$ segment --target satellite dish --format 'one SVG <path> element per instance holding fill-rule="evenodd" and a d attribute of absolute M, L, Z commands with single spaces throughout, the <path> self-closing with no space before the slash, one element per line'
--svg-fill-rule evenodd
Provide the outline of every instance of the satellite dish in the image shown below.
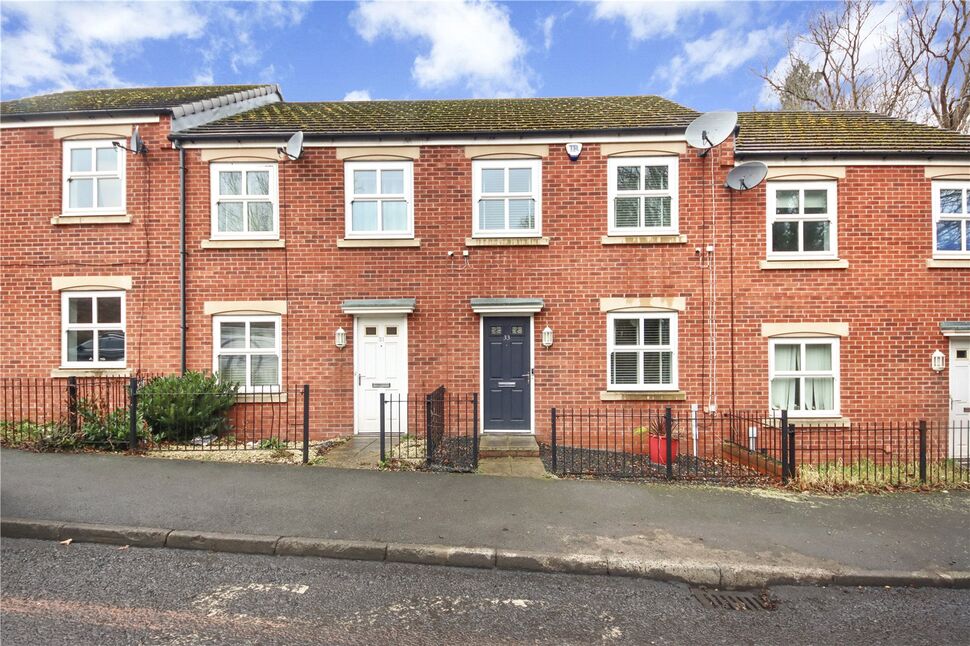
<path fill-rule="evenodd" d="M 288 140 L 284 148 L 279 149 L 280 152 L 284 154 L 290 159 L 295 160 L 299 159 L 303 151 L 303 147 L 304 133 L 301 131 L 297 131 Z"/>
<path fill-rule="evenodd" d="M 768 169 L 766 165 L 761 162 L 754 161 L 740 164 L 732 169 L 729 173 L 726 180 L 726 184 L 728 188 L 738 191 L 744 191 L 752 189 L 762 182 L 766 177 Z"/>
<path fill-rule="evenodd" d="M 117 141 L 113 142 L 113 146 L 130 152 L 133 154 L 143 154 L 147 153 L 148 149 L 139 133 L 138 126 L 135 126 L 130 142 L 130 146 L 125 146 Z"/>
<path fill-rule="evenodd" d="M 143 154 L 147 152 L 147 148 L 143 140 L 140 135 L 138 127 L 136 125 L 131 138 L 129 150 L 134 154 Z"/>
<path fill-rule="evenodd" d="M 685 133 L 688 145 L 703 150 L 702 156 L 710 149 L 725 141 L 735 130 L 737 126 L 737 113 L 733 111 L 707 112 L 696 118 L 687 128 Z"/>

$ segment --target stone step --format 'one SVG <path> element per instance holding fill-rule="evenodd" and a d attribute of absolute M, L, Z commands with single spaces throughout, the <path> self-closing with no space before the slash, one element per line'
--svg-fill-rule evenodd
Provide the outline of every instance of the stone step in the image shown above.
<path fill-rule="evenodd" d="M 483 458 L 514 457 L 539 457 L 539 448 L 535 436 L 530 434 L 507 434 L 485 433 L 479 437 L 479 455 Z"/>

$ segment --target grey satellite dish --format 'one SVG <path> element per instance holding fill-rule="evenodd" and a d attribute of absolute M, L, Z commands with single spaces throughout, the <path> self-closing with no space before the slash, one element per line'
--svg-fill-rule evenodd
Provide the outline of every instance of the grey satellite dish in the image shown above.
<path fill-rule="evenodd" d="M 740 191 L 744 191 L 752 189 L 762 182 L 766 177 L 768 169 L 766 165 L 761 162 L 754 161 L 740 164 L 732 169 L 727 176 L 726 183 L 727 187 L 733 190 Z"/>
<path fill-rule="evenodd" d="M 118 142 L 114 142 L 113 145 L 118 148 L 131 152 L 133 154 L 143 154 L 147 153 L 148 149 L 140 135 L 137 125 L 135 127 L 128 147 Z"/>
<path fill-rule="evenodd" d="M 143 154 L 147 152 L 147 147 L 140 135 L 138 127 L 136 125 L 131 138 L 129 150 L 134 154 Z"/>
<path fill-rule="evenodd" d="M 687 128 L 685 133 L 688 145 L 703 150 L 702 156 L 710 149 L 725 141 L 735 130 L 737 126 L 737 113 L 733 111 L 707 112 L 696 118 Z"/>
<path fill-rule="evenodd" d="M 298 131 L 293 134 L 287 142 L 284 148 L 279 150 L 290 159 L 295 160 L 299 159 L 303 151 L 304 132 Z"/>

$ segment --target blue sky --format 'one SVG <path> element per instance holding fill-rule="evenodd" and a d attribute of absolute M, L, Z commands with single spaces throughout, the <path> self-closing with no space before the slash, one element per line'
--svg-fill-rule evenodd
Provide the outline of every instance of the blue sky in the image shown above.
<path fill-rule="evenodd" d="M 232 2 L 2 3 L 1 90 L 4 100 L 60 89 L 138 85 L 279 82 L 288 101 L 364 98 L 382 99 L 625 94 L 660 94 L 697 109 L 770 107 L 771 102 L 754 70 L 776 67 L 784 55 L 788 38 L 802 32 L 808 15 L 827 6 L 818 2 L 504 2 L 456 0 L 452 2 L 282 2 L 238 3 Z"/>

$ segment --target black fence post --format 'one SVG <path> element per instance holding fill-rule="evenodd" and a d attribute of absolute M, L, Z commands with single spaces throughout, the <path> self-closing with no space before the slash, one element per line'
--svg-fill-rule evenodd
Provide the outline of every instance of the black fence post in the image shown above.
<path fill-rule="evenodd" d="M 794 423 L 789 423 L 788 430 L 788 441 L 789 449 L 788 447 L 789 467 L 789 478 L 792 480 L 796 479 L 796 450 L 795 446 L 796 430 Z"/>
<path fill-rule="evenodd" d="M 666 445 L 665 449 L 666 457 L 666 480 L 673 480 L 672 445 L 672 411 L 671 407 L 666 407 L 664 415 L 664 423 L 666 439 Z"/>
<path fill-rule="evenodd" d="M 385 430 L 385 393 L 381 392 L 379 396 L 380 416 L 379 428 L 380 440 L 380 461 L 382 464 L 386 461 L 385 440 L 386 431 Z"/>
<path fill-rule="evenodd" d="M 477 470 L 479 463 L 479 421 L 478 398 L 478 392 L 472 394 L 473 416 L 473 464 L 475 469 Z"/>
<path fill-rule="evenodd" d="M 919 420 L 919 472 L 920 482 L 924 485 L 927 481 L 927 422 L 924 420 Z"/>
<path fill-rule="evenodd" d="M 555 406 L 551 410 L 551 452 L 552 450 L 551 461 L 552 469 L 553 473 L 557 473 L 558 460 L 557 455 L 557 410 Z"/>
<path fill-rule="evenodd" d="M 433 422 L 432 418 L 433 414 L 433 395 L 430 394 L 425 396 L 425 422 L 426 444 L 426 466 L 430 467 L 433 461 L 434 449 L 434 441 L 433 437 L 434 433 Z"/>
<path fill-rule="evenodd" d="M 310 388 L 309 384 L 303 384 L 303 447 L 302 460 L 303 464 L 308 464 L 309 460 L 309 428 L 310 406 L 309 402 L 310 394 Z"/>
<path fill-rule="evenodd" d="M 78 388 L 77 377 L 71 376 L 67 378 L 68 410 L 68 423 L 71 434 L 76 434 L 78 430 Z"/>
<path fill-rule="evenodd" d="M 138 377 L 131 377 L 129 380 L 129 451 L 133 452 L 138 450 Z"/>
<path fill-rule="evenodd" d="M 789 463 L 788 422 L 788 412 L 786 408 L 781 411 L 781 424 L 780 441 L 782 473 L 781 474 L 782 483 L 787 485 L 788 481 L 789 471 L 788 467 Z"/>

